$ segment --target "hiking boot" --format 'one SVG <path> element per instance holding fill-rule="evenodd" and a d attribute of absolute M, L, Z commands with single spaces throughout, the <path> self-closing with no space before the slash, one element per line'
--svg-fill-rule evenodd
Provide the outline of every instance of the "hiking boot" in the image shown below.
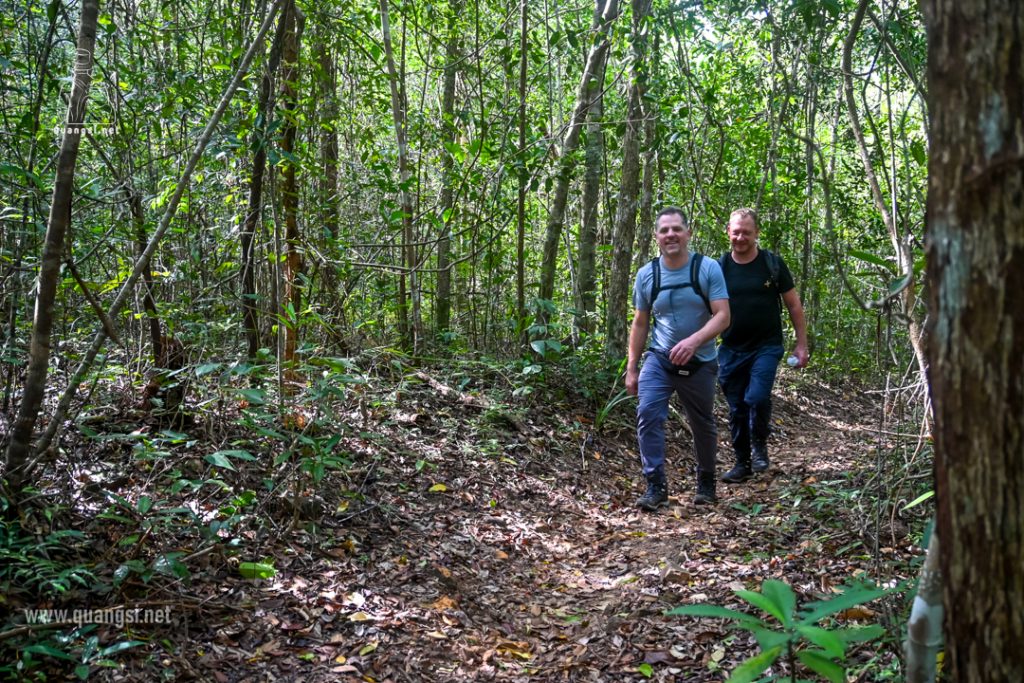
<path fill-rule="evenodd" d="M 643 496 L 637 499 L 635 505 L 640 509 L 651 512 L 655 511 L 659 508 L 668 505 L 668 499 L 667 484 L 665 476 L 663 472 L 656 472 L 647 476 L 647 489 Z"/>
<path fill-rule="evenodd" d="M 770 461 L 767 452 L 767 448 L 764 443 L 758 444 L 756 443 L 752 445 L 752 454 L 751 459 L 752 465 L 751 469 L 754 474 L 761 473 L 769 469 L 770 465 Z"/>
<path fill-rule="evenodd" d="M 749 459 L 741 459 L 737 458 L 736 465 L 721 477 L 722 482 L 730 484 L 739 484 L 745 482 L 753 477 L 753 472 L 751 468 Z"/>
<path fill-rule="evenodd" d="M 713 472 L 698 472 L 697 492 L 692 502 L 696 505 L 711 505 L 717 503 L 715 473 Z"/>

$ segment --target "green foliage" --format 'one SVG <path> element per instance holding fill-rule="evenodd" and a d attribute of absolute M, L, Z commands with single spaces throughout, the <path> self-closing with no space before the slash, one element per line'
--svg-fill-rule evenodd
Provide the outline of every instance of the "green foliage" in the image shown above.
<path fill-rule="evenodd" d="M 833 683 L 846 683 L 845 670 L 843 663 L 849 646 L 877 639 L 885 633 L 885 629 L 877 625 L 848 628 L 819 626 L 819 622 L 842 611 L 877 599 L 891 591 L 866 584 L 846 586 L 840 594 L 828 600 L 810 603 L 798 609 L 796 594 L 788 584 L 775 580 L 765 580 L 760 591 L 735 590 L 737 596 L 765 613 L 768 618 L 760 618 L 744 612 L 719 606 L 703 604 L 681 606 L 668 611 L 665 615 L 678 615 L 719 618 L 735 622 L 734 628 L 747 631 L 757 640 L 761 652 L 741 663 L 732 673 L 727 683 L 749 683 L 758 679 L 762 672 L 785 655 L 789 663 L 791 681 L 796 681 L 797 659 L 805 667 Z"/>
<path fill-rule="evenodd" d="M 0 520 L 0 582 L 9 592 L 13 586 L 37 597 L 57 597 L 76 588 L 89 588 L 95 580 L 92 570 L 84 564 L 64 559 L 80 540 L 84 540 L 84 534 L 75 530 L 56 530 L 40 536 L 26 532 L 17 521 Z"/>

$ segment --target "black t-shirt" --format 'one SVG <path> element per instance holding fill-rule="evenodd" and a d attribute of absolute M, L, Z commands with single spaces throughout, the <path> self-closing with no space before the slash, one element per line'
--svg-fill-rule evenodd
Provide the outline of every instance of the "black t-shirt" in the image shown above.
<path fill-rule="evenodd" d="M 778 288 L 773 285 L 766 257 L 763 250 L 759 250 L 757 258 L 746 264 L 737 264 L 728 253 L 723 260 L 723 272 L 729 294 L 731 325 L 722 335 L 722 344 L 737 351 L 750 351 L 764 345 L 783 345 L 781 314 L 781 294 L 794 288 L 793 278 L 784 261 L 779 256 Z"/>

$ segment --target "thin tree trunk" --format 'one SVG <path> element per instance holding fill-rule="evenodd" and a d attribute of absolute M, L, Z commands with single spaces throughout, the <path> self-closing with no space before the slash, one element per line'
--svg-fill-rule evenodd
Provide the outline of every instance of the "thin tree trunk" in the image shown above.
<path fill-rule="evenodd" d="M 194 171 L 235 92 L 241 84 L 259 46 L 265 38 L 283 0 L 275 0 L 270 9 L 256 37 L 243 57 L 231 81 L 227 86 L 214 112 L 200 136 L 193 151 L 175 185 L 175 191 L 169 199 L 159 224 L 142 255 L 136 262 L 129 276 L 123 283 L 109 309 L 109 318 L 115 319 L 141 276 L 149 266 L 149 262 L 163 237 L 168 230 Z M 94 336 L 92 343 L 68 384 L 44 433 L 37 442 L 34 449 L 35 461 L 28 463 L 22 476 L 27 476 L 36 465 L 58 432 L 79 387 L 107 338 L 107 331 L 101 326 Z"/>
<path fill-rule="evenodd" d="M 578 288 L 576 305 L 575 326 L 576 335 L 592 332 L 591 316 L 596 306 L 596 254 L 599 206 L 605 153 L 603 127 L 603 92 L 599 88 L 592 98 L 587 109 L 586 128 L 587 133 L 585 159 L 584 183 L 582 205 L 582 218 L 579 237 L 578 274 Z M 601 73 L 596 75 L 596 82 L 603 83 L 605 79 L 605 65 L 601 64 Z M 601 19 L 595 12 L 594 21 Z"/>
<path fill-rule="evenodd" d="M 937 532 L 942 544 L 941 561 L 945 614 L 945 658 L 949 680 L 966 683 L 1024 681 L 1024 468 L 1021 464 L 1024 447 L 1024 297 L 1024 88 L 1024 13 L 1016 0 L 928 0 L 922 4 L 929 38 L 928 90 L 931 121 L 926 247 L 929 294 L 928 374 L 934 413 Z"/>
<path fill-rule="evenodd" d="M 592 28 L 593 38 L 577 94 L 575 107 L 562 140 L 559 163 L 555 178 L 555 185 L 546 228 L 542 259 L 539 299 L 551 301 L 554 295 L 554 284 L 559 244 L 564 224 L 569 187 L 575 163 L 573 154 L 578 147 L 582 126 L 591 102 L 603 88 L 603 83 L 599 81 L 608 52 L 612 25 L 618 16 L 618 0 L 597 0 L 597 10 Z M 542 321 L 547 319 L 542 315 Z"/>
<path fill-rule="evenodd" d="M 262 221 L 263 203 L 262 198 L 266 166 L 269 121 L 272 109 L 270 105 L 274 74 L 277 70 L 280 59 L 285 23 L 280 19 L 261 80 L 257 104 L 257 117 L 258 125 L 254 127 L 252 138 L 254 147 L 247 208 L 240 236 L 241 282 L 241 294 L 243 321 L 247 343 L 247 358 L 251 361 L 255 359 L 261 344 L 259 329 L 259 307 L 257 303 L 255 262 L 255 235 Z"/>
<path fill-rule="evenodd" d="M 644 132 L 643 172 L 641 184 L 638 224 L 640 228 L 637 238 L 637 258 L 634 263 L 643 264 L 649 259 L 654 210 L 654 188 L 657 165 L 659 141 L 658 136 L 658 104 L 649 99 L 643 104 Z M 657 82 L 660 56 L 660 33 L 656 31 L 649 61 L 651 65 L 652 81 Z"/>
<path fill-rule="evenodd" d="M 855 42 L 871 0 L 860 0 L 843 48 L 842 67 L 844 79 L 844 93 L 851 129 L 855 137 L 874 204 L 889 234 L 904 283 L 899 295 L 908 326 L 908 335 L 921 375 L 925 374 L 927 367 L 924 332 L 919 321 L 915 318 L 914 311 L 917 301 L 913 250 L 908 235 L 901 231 L 889 210 L 879 184 L 861 126 L 853 86 L 852 55 Z"/>
<path fill-rule="evenodd" d="M 399 328 L 403 346 L 415 352 L 418 345 L 418 288 L 415 253 L 412 196 L 410 190 L 412 178 L 406 134 L 407 122 L 404 91 L 404 85 L 396 68 L 391 37 L 388 0 L 380 0 L 382 31 L 391 95 L 392 114 L 398 150 L 400 207 L 402 212 L 402 273 L 400 277 L 399 307 Z"/>
<path fill-rule="evenodd" d="M 628 322 L 627 303 L 632 265 L 632 249 L 636 234 L 636 223 L 640 170 L 639 148 L 643 123 L 641 101 L 645 88 L 644 63 L 646 56 L 646 35 L 644 20 L 651 7 L 651 0 L 632 0 L 633 20 L 632 41 L 633 49 L 626 129 L 624 140 L 620 190 L 612 243 L 612 261 L 607 290 L 607 308 L 605 353 L 608 360 L 619 360 L 625 355 Z"/>
<path fill-rule="evenodd" d="M 284 8 L 281 20 L 285 25 L 282 47 L 282 71 L 281 98 L 283 125 L 281 147 L 286 160 L 282 173 L 282 205 L 285 227 L 285 287 L 284 306 L 291 309 L 282 313 L 291 322 L 285 326 L 284 360 L 289 366 L 295 362 L 299 336 L 302 305 L 302 287 L 300 280 L 303 267 L 301 252 L 301 237 L 298 225 L 298 203 L 297 164 L 295 157 L 295 147 L 298 125 L 296 118 L 298 110 L 299 50 L 304 17 L 293 0 L 289 0 Z"/>
<path fill-rule="evenodd" d="M 20 406 L 6 454 L 6 465 L 10 494 L 17 495 L 27 475 L 24 468 L 31 450 L 31 440 L 45 391 L 49 362 L 54 303 L 60 278 L 60 266 L 63 259 L 65 234 L 70 223 L 72 196 L 78 151 L 83 132 L 88 95 L 91 83 L 99 0 L 83 0 L 71 92 L 62 142 L 57 161 L 57 170 L 37 285 L 37 294 L 28 368 Z"/>
<path fill-rule="evenodd" d="M 436 331 L 442 334 L 449 330 L 451 323 L 451 300 L 452 276 L 450 259 L 451 247 L 451 226 L 454 221 L 454 179 L 455 157 L 451 153 L 443 155 L 442 172 L 442 186 L 440 200 L 442 231 L 438 243 L 437 267 L 438 271 L 436 303 Z M 461 41 L 457 23 L 463 7 L 462 0 L 454 0 L 450 9 L 442 99 L 442 125 L 445 130 L 444 138 L 448 144 L 457 144 L 458 130 L 455 119 L 455 96 L 457 76 L 460 71 Z"/>
<path fill-rule="evenodd" d="M 527 98 L 528 46 L 528 7 L 527 0 L 522 0 L 520 11 L 520 61 L 519 84 L 519 128 L 518 151 L 519 156 L 518 173 L 516 263 L 516 276 L 517 330 L 520 343 L 525 347 L 528 342 L 525 288 L 525 271 L 526 199 L 529 175 L 526 165 Z"/>

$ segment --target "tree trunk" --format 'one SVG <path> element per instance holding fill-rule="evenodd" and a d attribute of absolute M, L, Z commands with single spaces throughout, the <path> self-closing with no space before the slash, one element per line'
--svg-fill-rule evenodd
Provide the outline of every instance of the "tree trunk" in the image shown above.
<path fill-rule="evenodd" d="M 641 171 L 639 149 L 642 127 L 642 112 L 641 101 L 645 86 L 643 63 L 646 55 L 646 36 L 644 20 L 650 8 L 651 0 L 633 0 L 632 59 L 626 130 L 623 142 L 623 157 L 619 198 L 612 242 L 612 261 L 606 297 L 607 307 L 605 353 L 609 360 L 620 360 L 626 353 L 628 318 L 627 300 L 630 289 L 629 283 L 632 270 L 632 249 L 636 234 L 636 222 L 640 175 Z"/>
<path fill-rule="evenodd" d="M 603 127 L 603 93 L 600 87 L 594 91 L 587 110 L 585 166 L 581 224 L 579 237 L 578 272 L 578 289 L 576 305 L 575 326 L 576 334 L 592 332 L 591 316 L 596 306 L 596 253 L 600 194 L 605 153 Z M 605 79 L 605 65 L 601 64 L 601 73 L 596 74 L 596 83 L 603 84 Z M 595 12 L 594 21 L 598 22 L 600 18 Z"/>
<path fill-rule="evenodd" d="M 946 657 L 951 680 L 968 682 L 1024 681 L 1024 467 L 1020 466 L 1024 448 L 1024 354 L 1024 183 L 1024 15 L 1017 0 L 928 0 L 922 4 L 929 36 L 929 110 L 932 118 L 927 209 L 927 268 L 931 280 L 928 349 L 930 389 L 934 407 L 938 536 L 942 540 L 941 572 L 944 583 Z"/>
<path fill-rule="evenodd" d="M 450 258 L 451 246 L 451 228 L 454 218 L 454 178 L 455 156 L 449 152 L 443 156 L 440 204 L 441 211 L 440 222 L 442 231 L 438 242 L 436 312 L 436 331 L 443 334 L 449 330 L 451 322 L 451 287 L 452 279 Z M 450 9 L 442 99 L 442 125 L 445 129 L 444 140 L 450 144 L 457 144 L 458 128 L 454 119 L 456 82 L 460 68 L 461 52 L 458 19 L 462 11 L 462 0 L 454 0 Z"/>
<path fill-rule="evenodd" d="M 597 0 L 595 19 L 591 30 L 594 35 L 577 94 L 575 107 L 563 138 L 560 153 L 560 157 L 546 229 L 542 259 L 539 299 L 551 301 L 554 295 L 554 285 L 559 243 L 564 225 L 569 186 L 575 162 L 573 155 L 578 146 L 582 126 L 591 101 L 603 89 L 603 82 L 598 80 L 602 73 L 610 42 L 611 27 L 618 14 L 618 0 Z"/>
<path fill-rule="evenodd" d="M 418 344 L 419 317 L 417 271 L 415 253 L 412 196 L 410 190 L 412 176 L 406 135 L 407 119 L 405 89 L 394 59 L 390 27 L 388 0 L 380 0 L 382 31 L 391 95 L 392 114 L 398 150 L 400 208 L 402 212 L 402 273 L 400 279 L 399 306 L 399 327 L 403 345 L 408 350 L 416 351 Z"/>
<path fill-rule="evenodd" d="M 643 264 L 648 260 L 652 241 L 654 206 L 654 188 L 658 157 L 657 153 L 659 144 L 658 131 L 658 104 L 649 100 L 643 104 L 644 132 L 645 147 L 643 155 L 643 170 L 638 218 L 640 229 L 637 240 L 637 258 L 634 263 Z M 650 61 L 652 78 L 656 82 L 660 55 L 660 33 L 655 33 Z"/>
<path fill-rule="evenodd" d="M 518 179 L 517 202 L 516 276 L 516 310 L 517 314 L 516 329 L 519 342 L 525 347 L 528 343 L 525 286 L 526 264 L 525 259 L 526 213 L 526 200 L 529 178 L 528 170 L 526 166 L 527 114 L 527 89 L 529 37 L 528 32 L 528 0 L 522 0 L 520 10 L 520 68 L 519 75 L 518 150 L 519 160 L 517 166 Z"/>
<path fill-rule="evenodd" d="M 863 133 L 854 94 L 852 57 L 853 47 L 871 0 L 860 0 L 844 45 L 842 64 L 844 79 L 844 93 L 851 129 L 855 138 L 875 207 L 888 231 L 903 282 L 899 296 L 903 311 L 907 321 L 909 339 L 922 376 L 926 371 L 926 366 L 924 330 L 915 316 L 915 309 L 917 301 L 917 286 L 914 275 L 914 259 L 911 236 L 896 223 L 897 218 L 888 210 Z"/>
<path fill-rule="evenodd" d="M 277 70 L 280 59 L 285 23 L 282 18 L 279 23 L 261 81 L 257 104 L 257 123 L 252 134 L 252 142 L 254 147 L 247 208 L 242 229 L 240 233 L 241 293 L 243 320 L 247 343 L 247 359 L 254 361 L 260 348 L 259 317 L 255 279 L 255 235 L 262 221 L 262 196 L 266 167 L 269 119 L 271 115 L 270 101 L 274 74 Z"/>
<path fill-rule="evenodd" d="M 84 128 L 86 108 L 91 81 L 98 12 L 98 0 L 83 0 L 71 92 L 64 131 L 56 166 L 57 170 L 37 285 L 37 293 L 28 367 L 20 407 L 6 455 L 7 478 L 12 494 L 16 494 L 24 482 L 24 467 L 31 450 L 31 439 L 44 394 L 49 363 L 51 334 L 53 325 L 53 310 L 63 257 L 65 235 L 70 222 L 73 185 L 79 147 Z"/>
<path fill-rule="evenodd" d="M 298 225 L 298 207 L 297 160 L 295 156 L 295 145 L 298 126 L 297 115 L 298 111 L 299 47 L 304 19 L 294 0 L 290 0 L 284 7 L 281 21 L 285 24 L 282 48 L 282 72 L 281 97 L 283 125 L 281 147 L 285 160 L 282 176 L 282 206 L 285 222 L 285 287 L 284 308 L 291 308 L 290 312 L 284 310 L 284 317 L 291 321 L 285 328 L 284 360 L 288 365 L 295 362 L 300 330 L 300 318 L 302 307 L 302 288 L 300 277 L 302 271 L 301 238 Z"/>

